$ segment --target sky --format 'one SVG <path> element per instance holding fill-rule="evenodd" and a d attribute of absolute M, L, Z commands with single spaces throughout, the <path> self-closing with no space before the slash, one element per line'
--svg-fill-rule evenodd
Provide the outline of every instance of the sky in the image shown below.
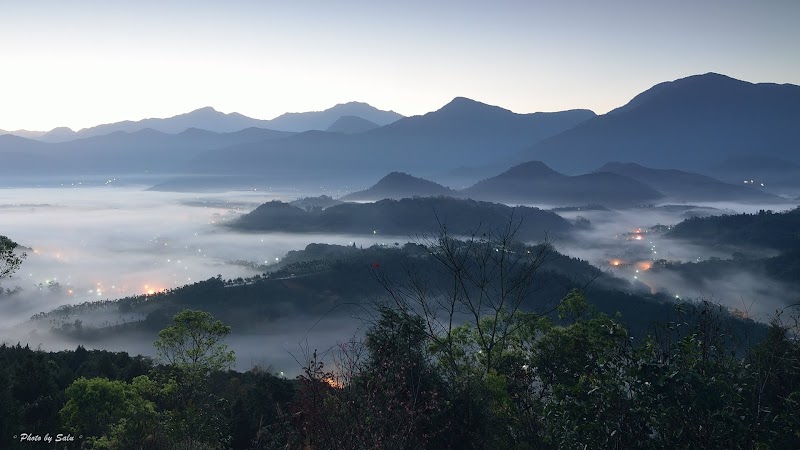
<path fill-rule="evenodd" d="M 629 101 L 635 95 L 658 83 L 700 73 L 717 72 L 747 81 L 800 84 L 800 0 L 748 1 L 626 1 L 566 0 L 555 2 L 525 1 L 339 0 L 256 1 L 142 0 L 124 2 L 81 0 L 0 0 L 0 130 L 48 130 L 61 125 L 77 129 L 115 121 L 171 116 L 206 106 L 268 120 L 285 112 L 322 110 L 342 102 L 361 101 L 406 115 L 415 115 L 438 109 L 456 96 L 463 96 L 523 113 L 585 108 L 602 114 Z"/>

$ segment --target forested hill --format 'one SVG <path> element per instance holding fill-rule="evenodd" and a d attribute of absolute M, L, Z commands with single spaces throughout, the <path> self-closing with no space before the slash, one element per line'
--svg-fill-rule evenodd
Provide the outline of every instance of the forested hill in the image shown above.
<path fill-rule="evenodd" d="M 800 249 L 800 207 L 783 212 L 761 211 L 755 214 L 742 214 L 692 218 L 678 224 L 668 233 L 669 237 L 682 239 L 706 245 L 739 245 L 745 244 L 783 251 L 796 250 Z"/>
<path fill-rule="evenodd" d="M 445 197 L 395 199 L 363 204 L 349 203 L 333 206 L 320 211 L 306 211 L 278 201 L 267 202 L 231 225 L 239 230 L 332 233 L 373 234 L 401 236 L 436 233 L 443 223 L 451 235 L 467 235 L 484 230 L 501 229 L 509 224 L 509 220 L 521 223 L 516 238 L 524 240 L 542 240 L 546 234 L 559 235 L 571 230 L 571 223 L 554 213 L 530 207 L 513 208 L 506 205 Z M 476 224 L 480 224 L 482 230 L 476 229 Z"/>
<path fill-rule="evenodd" d="M 114 301 L 92 302 L 74 306 L 66 306 L 34 317 L 35 321 L 56 325 L 56 331 L 87 338 L 100 338 L 110 332 L 116 333 L 137 330 L 156 331 L 168 324 L 174 314 L 185 308 L 201 309 L 210 312 L 231 325 L 239 332 L 258 332 L 274 321 L 307 316 L 321 317 L 334 308 L 345 306 L 337 312 L 351 314 L 346 304 L 365 303 L 368 297 L 380 296 L 385 292 L 376 276 L 387 277 L 398 281 L 404 279 L 407 267 L 414 266 L 419 273 L 432 274 L 429 281 L 440 284 L 444 279 L 436 263 L 424 246 L 411 243 L 403 245 L 398 244 L 382 246 L 377 245 L 365 248 L 324 244 L 310 244 L 303 250 L 290 252 L 276 265 L 258 266 L 266 272 L 251 278 L 225 279 L 217 277 L 160 293 L 129 297 Z M 597 289 L 623 291 L 628 283 L 602 273 L 584 261 L 552 252 L 542 270 L 535 304 L 524 304 L 526 309 L 541 308 L 548 311 L 575 283 L 584 284 L 593 278 Z M 86 325 L 94 313 L 104 314 L 110 311 L 144 317 L 141 322 L 92 328 Z M 601 310 L 613 313 L 620 309 L 619 299 L 613 304 L 599 306 Z M 84 323 L 78 329 L 73 325 L 76 318 Z M 658 314 L 651 314 L 647 320 L 653 320 Z"/>
<path fill-rule="evenodd" d="M 386 279 L 396 282 L 406 282 L 409 268 L 430 286 L 448 287 L 448 276 L 424 246 L 410 243 L 364 248 L 323 244 L 310 244 L 303 250 L 290 252 L 275 266 L 259 266 L 268 272 L 251 278 L 225 279 L 217 277 L 160 293 L 63 307 L 34 317 L 34 322 L 70 337 L 83 339 L 90 342 L 128 333 L 143 333 L 153 335 L 169 323 L 173 315 L 184 309 L 203 309 L 233 326 L 236 333 L 258 333 L 268 329 L 277 321 L 308 317 L 350 317 L 373 299 L 380 298 L 387 293 L 377 280 Z M 555 306 L 568 291 L 577 286 L 586 286 L 588 300 L 596 310 L 612 315 L 621 312 L 633 336 L 643 337 L 653 324 L 669 316 L 675 304 L 669 296 L 650 292 L 599 270 L 586 262 L 551 250 L 532 287 L 536 293 L 521 305 L 523 310 L 545 312 L 555 318 Z M 141 317 L 141 320 L 121 324 L 87 325 L 100 322 L 94 316 L 106 317 L 110 314 L 117 316 Z M 535 253 L 543 247 L 524 247 Z M 757 325 L 740 323 L 736 327 Z"/>

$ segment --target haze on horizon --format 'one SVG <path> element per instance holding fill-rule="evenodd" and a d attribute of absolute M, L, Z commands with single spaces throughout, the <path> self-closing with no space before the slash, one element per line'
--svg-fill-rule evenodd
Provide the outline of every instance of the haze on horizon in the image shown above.
<path fill-rule="evenodd" d="M 343 2 L 306 1 L 302 5 L 271 2 L 156 2 L 152 0 L 125 3 L 82 0 L 68 3 L 46 0 L 35 2 L 3 2 L 0 24 L 0 57 L 2 64 L 0 130 L 48 130 L 62 125 L 77 129 L 115 121 L 171 116 L 206 106 L 268 120 L 285 112 L 322 110 L 341 102 L 365 101 L 379 108 L 413 116 L 437 109 L 456 96 L 464 96 L 522 113 L 587 108 L 601 114 L 623 104 L 636 94 L 662 81 L 713 71 L 748 81 L 800 84 L 800 59 L 790 58 L 800 37 L 795 21 L 800 15 L 800 3 L 782 0 L 765 4 L 741 1 L 729 2 L 723 7 L 684 0 L 658 4 L 622 1 L 599 4 L 585 0 L 549 5 L 515 1 L 488 4 L 470 1 L 455 6 L 417 1 L 389 4 L 350 0 Z"/>

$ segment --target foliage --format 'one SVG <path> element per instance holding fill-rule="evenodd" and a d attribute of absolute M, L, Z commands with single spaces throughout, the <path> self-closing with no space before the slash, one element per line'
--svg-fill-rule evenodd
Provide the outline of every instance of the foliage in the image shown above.
<path fill-rule="evenodd" d="M 10 276 L 20 266 L 22 261 L 25 257 L 25 253 L 20 254 L 16 254 L 15 250 L 19 245 L 5 236 L 0 236 L 0 264 L 0 278 L 5 278 Z"/>
<path fill-rule="evenodd" d="M 160 358 L 168 364 L 193 372 L 209 373 L 213 371 L 226 369 L 232 365 L 235 360 L 233 352 L 228 350 L 226 345 L 221 342 L 231 331 L 231 327 L 224 325 L 220 320 L 215 321 L 211 315 L 205 311 L 185 310 L 175 315 L 173 319 L 174 325 L 169 326 L 160 331 L 158 340 L 154 343 Z"/>
<path fill-rule="evenodd" d="M 15 271 L 19 268 L 26 256 L 24 252 L 20 253 L 16 251 L 18 244 L 5 236 L 0 235 L 0 279 L 8 278 L 12 276 Z"/>
<path fill-rule="evenodd" d="M 293 436 L 290 442 L 297 447 L 302 445 L 323 449 L 351 448 L 355 449 L 378 448 L 410 449 L 431 448 L 445 425 L 442 415 L 443 403 L 438 393 L 440 382 L 428 359 L 424 345 L 425 336 L 420 322 L 390 310 L 382 310 L 380 319 L 367 334 L 365 342 L 351 342 L 340 347 L 335 371 L 327 371 L 315 352 L 310 357 L 302 375 L 296 398 L 290 409 L 296 419 Z"/>
<path fill-rule="evenodd" d="M 60 412 L 61 419 L 64 426 L 85 438 L 97 448 L 111 448 L 111 442 L 127 448 L 141 441 L 141 437 L 151 434 L 156 427 L 156 405 L 144 397 L 152 388 L 152 383 L 145 375 L 134 379 L 130 384 L 122 381 L 112 381 L 105 378 L 80 378 L 73 382 L 65 391 L 67 402 Z"/>

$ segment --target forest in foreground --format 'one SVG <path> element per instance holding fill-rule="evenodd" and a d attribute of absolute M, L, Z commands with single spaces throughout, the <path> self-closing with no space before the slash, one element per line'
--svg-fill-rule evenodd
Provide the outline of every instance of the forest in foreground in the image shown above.
<path fill-rule="evenodd" d="M 793 305 L 775 313 L 767 329 L 706 301 L 675 303 L 673 313 L 641 336 L 634 336 L 622 315 L 599 312 L 592 303 L 591 292 L 575 287 L 554 304 L 536 305 L 534 283 L 551 254 L 550 246 L 524 247 L 513 240 L 513 230 L 463 240 L 442 234 L 425 249 L 446 275 L 429 279 L 410 272 L 405 279 L 375 274 L 386 295 L 364 307 L 365 333 L 327 349 L 306 349 L 296 355 L 302 374 L 291 379 L 262 366 L 242 373 L 230 370 L 236 355 L 223 343 L 232 328 L 203 311 L 186 309 L 176 313 L 155 340 L 156 359 L 82 348 L 52 353 L 21 346 L 0 346 L 0 443 L 3 448 L 186 449 L 497 448 L 651 448 L 788 449 L 800 447 L 800 346 L 797 340 L 799 309 Z M 10 252 L 6 270 L 19 265 Z"/>

